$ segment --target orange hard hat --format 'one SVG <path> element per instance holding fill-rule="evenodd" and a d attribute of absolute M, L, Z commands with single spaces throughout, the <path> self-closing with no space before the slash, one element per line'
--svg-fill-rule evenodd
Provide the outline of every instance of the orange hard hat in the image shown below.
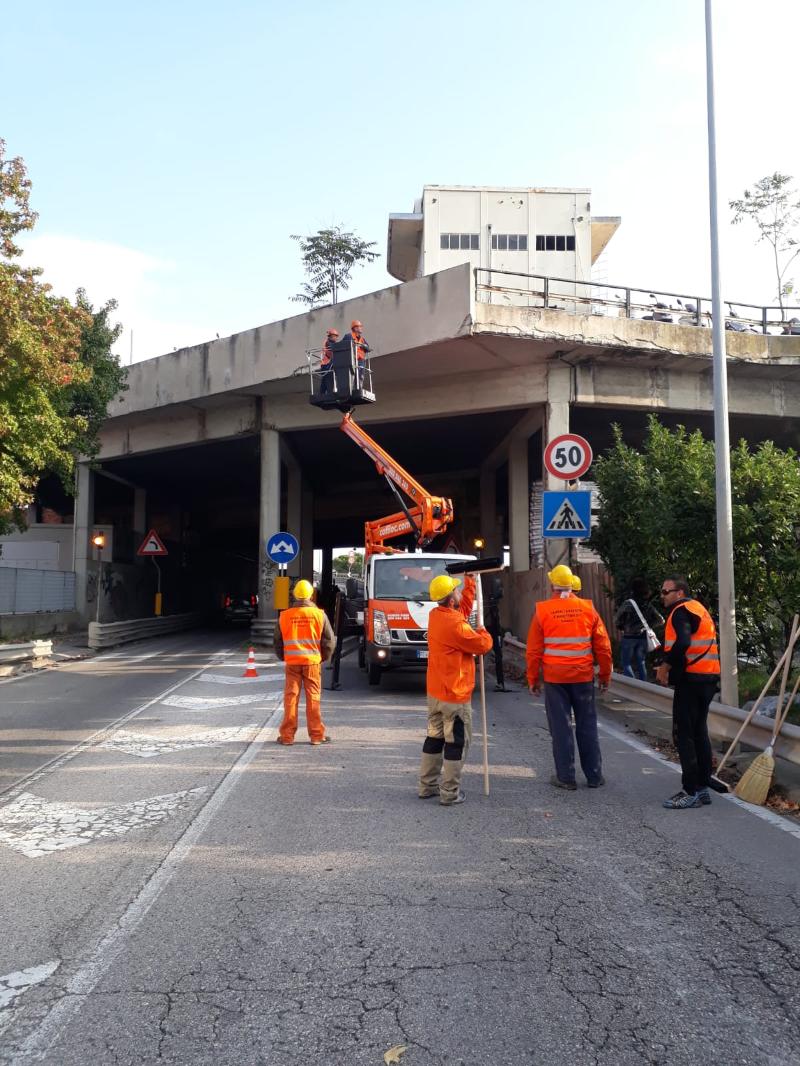
<path fill-rule="evenodd" d="M 339 337 L 339 331 L 335 328 L 328 328 L 325 333 L 329 336 L 334 336 Z"/>
<path fill-rule="evenodd" d="M 362 323 L 358 320 L 353 320 L 351 323 L 351 329 L 356 329 L 356 328 L 360 329 L 363 328 Z"/>

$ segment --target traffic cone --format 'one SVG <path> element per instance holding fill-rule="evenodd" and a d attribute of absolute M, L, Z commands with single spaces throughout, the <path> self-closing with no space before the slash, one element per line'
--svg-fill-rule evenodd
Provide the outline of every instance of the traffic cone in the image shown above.
<path fill-rule="evenodd" d="M 256 678 L 258 677 L 255 660 L 254 649 L 251 647 L 249 651 L 246 670 L 242 676 L 246 678 Z"/>

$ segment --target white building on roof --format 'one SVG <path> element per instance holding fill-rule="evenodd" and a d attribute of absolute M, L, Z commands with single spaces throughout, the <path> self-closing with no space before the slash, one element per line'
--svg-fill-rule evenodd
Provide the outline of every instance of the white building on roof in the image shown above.
<path fill-rule="evenodd" d="M 621 223 L 620 217 L 592 217 L 589 188 L 542 188 L 426 185 L 411 214 L 390 214 L 388 232 L 387 271 L 398 280 L 407 281 L 466 262 L 480 269 L 480 280 L 487 284 L 490 272 L 509 271 L 521 274 L 535 274 L 577 281 L 591 281 L 591 269 Z M 491 277 L 491 284 L 501 284 L 502 275 Z"/>

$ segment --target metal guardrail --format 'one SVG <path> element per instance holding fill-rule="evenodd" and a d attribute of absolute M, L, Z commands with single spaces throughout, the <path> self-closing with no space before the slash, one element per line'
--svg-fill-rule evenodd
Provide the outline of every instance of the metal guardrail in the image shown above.
<path fill-rule="evenodd" d="M 659 291 L 653 288 L 645 288 L 486 268 L 476 266 L 473 270 L 476 299 L 482 293 L 491 300 L 491 295 L 523 297 L 538 301 L 534 306 L 577 313 L 586 313 L 633 319 L 647 318 L 659 322 L 704 327 L 711 327 L 711 299 L 688 294 Z M 800 306 L 785 307 L 754 305 L 744 301 L 726 301 L 730 314 L 726 316 L 726 328 L 733 331 L 763 333 L 787 333 L 800 337 Z M 497 278 L 524 279 L 526 284 L 515 285 L 501 280 L 498 285 Z M 742 309 L 756 314 L 740 314 Z"/>
<path fill-rule="evenodd" d="M 667 715 L 671 715 L 673 694 L 671 689 L 613 673 L 609 691 L 616 696 L 654 708 Z M 740 709 L 713 700 L 710 707 L 708 723 L 710 735 L 715 739 L 726 741 L 733 740 L 746 717 L 746 713 Z M 774 750 L 777 755 L 800 766 L 800 727 L 785 722 L 776 741 Z M 774 720 L 756 714 L 742 735 L 741 742 L 760 749 L 765 748 L 769 742 L 774 726 Z"/>
<path fill-rule="evenodd" d="M 206 617 L 203 613 L 195 612 L 168 616 L 109 623 L 89 622 L 88 641 L 89 647 L 96 649 L 116 646 L 120 644 L 189 629 L 202 624 Z"/>
<path fill-rule="evenodd" d="M 15 665 L 19 663 L 49 657 L 52 652 L 52 640 L 35 640 L 31 642 L 12 644 L 0 644 L 0 665 Z"/>

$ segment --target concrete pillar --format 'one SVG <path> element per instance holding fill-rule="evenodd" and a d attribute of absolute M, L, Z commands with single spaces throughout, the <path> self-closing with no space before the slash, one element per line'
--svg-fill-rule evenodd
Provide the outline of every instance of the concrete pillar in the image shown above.
<path fill-rule="evenodd" d="M 501 529 L 498 520 L 496 500 L 496 473 L 494 469 L 480 471 L 480 534 L 486 540 L 485 557 L 502 556 L 503 546 Z"/>
<path fill-rule="evenodd" d="M 277 566 L 270 561 L 266 554 L 266 544 L 269 537 L 279 529 L 280 519 L 280 492 L 281 484 L 280 439 L 277 431 L 263 428 L 260 432 L 260 500 L 259 523 L 259 621 L 274 619 L 276 613 L 273 605 L 274 599 L 274 580 L 277 575 Z"/>
<path fill-rule="evenodd" d="M 331 546 L 325 546 L 322 550 L 321 586 L 325 591 L 332 585 L 333 561 L 333 550 Z"/>
<path fill-rule="evenodd" d="M 74 567 L 76 575 L 76 609 L 84 620 L 88 621 L 91 610 L 95 605 L 94 594 L 90 604 L 88 600 L 90 573 L 94 573 L 93 555 L 94 549 L 90 542 L 94 520 L 94 503 L 95 475 L 87 463 L 79 463 L 77 469 L 77 489 L 74 513 Z"/>
<path fill-rule="evenodd" d="M 508 465 L 509 524 L 510 546 L 510 566 L 512 571 L 527 571 L 530 567 L 530 533 L 529 529 L 530 489 L 528 462 L 528 437 L 512 439 L 509 444 Z"/>
<path fill-rule="evenodd" d="M 142 540 L 149 530 L 146 523 L 146 490 L 138 487 L 134 489 L 134 502 L 133 525 L 134 531 Z"/>
<path fill-rule="evenodd" d="M 303 483 L 301 467 L 294 461 L 289 461 L 287 465 L 287 531 L 295 536 L 300 543 L 302 553 L 302 493 Z M 304 576 L 302 570 L 302 555 L 299 554 L 288 568 L 288 574 L 294 578 Z"/>
<path fill-rule="evenodd" d="M 547 378 L 547 403 L 545 413 L 545 422 L 542 435 L 542 445 L 543 453 L 549 442 L 559 436 L 570 432 L 570 401 L 572 393 L 572 368 L 562 365 L 554 365 L 549 368 Z M 546 538 L 544 542 L 544 552 L 545 565 L 548 570 L 560 562 L 569 562 L 569 541 Z M 564 482 L 545 471 L 543 465 L 544 486 L 549 490 L 561 490 L 564 486 Z"/>
<path fill-rule="evenodd" d="M 309 581 L 313 581 L 314 495 L 312 489 L 304 484 L 301 496 L 301 574 Z"/>

